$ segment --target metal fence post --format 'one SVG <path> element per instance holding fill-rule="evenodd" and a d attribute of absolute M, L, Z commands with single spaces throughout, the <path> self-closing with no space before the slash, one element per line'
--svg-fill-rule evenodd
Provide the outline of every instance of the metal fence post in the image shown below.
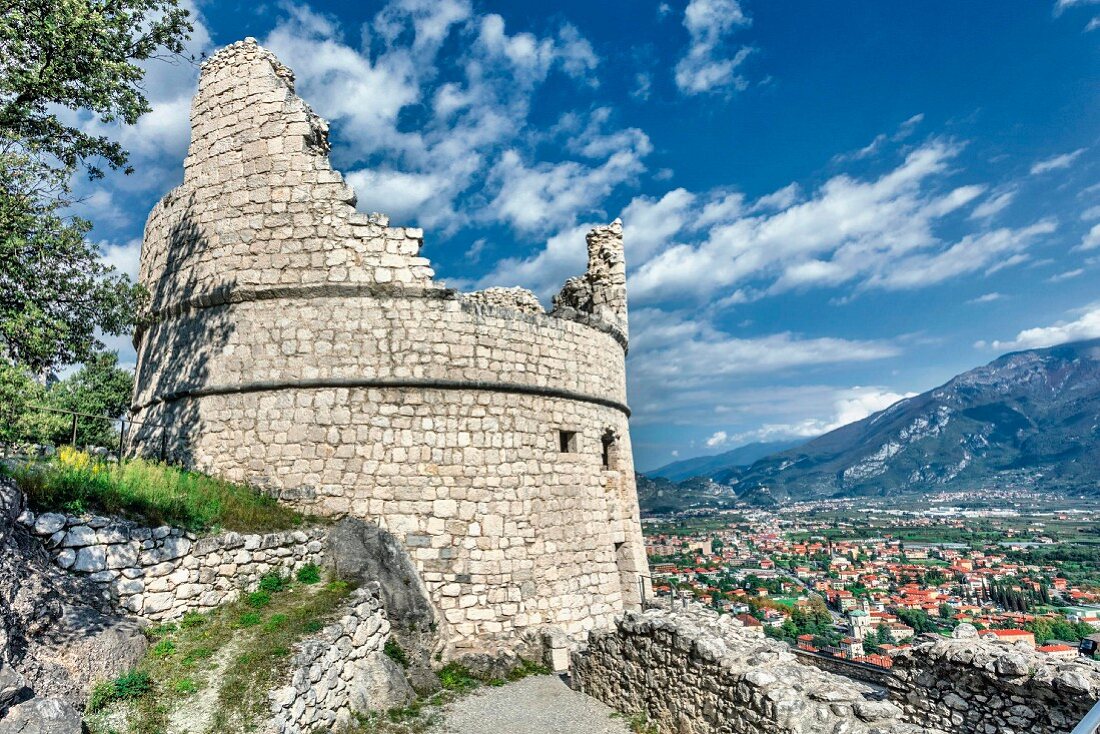
<path fill-rule="evenodd" d="M 78 417 L 76 413 L 73 413 L 72 420 L 71 443 L 72 447 L 75 449 L 77 445 L 77 433 Z"/>
<path fill-rule="evenodd" d="M 126 422 L 123 417 L 120 421 L 120 432 L 118 452 L 118 460 L 121 465 L 122 459 L 123 461 L 124 446 L 126 427 Z"/>
<path fill-rule="evenodd" d="M 162 425 L 161 429 L 162 433 L 161 448 L 161 462 L 166 463 L 167 445 L 167 435 L 166 430 Z"/>

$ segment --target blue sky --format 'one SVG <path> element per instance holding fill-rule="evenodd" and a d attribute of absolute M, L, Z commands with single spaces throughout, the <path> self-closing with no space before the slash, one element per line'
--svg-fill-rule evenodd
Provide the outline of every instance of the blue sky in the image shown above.
<path fill-rule="evenodd" d="M 387 3 L 198 3 L 192 50 L 198 55 L 254 35 L 297 72 L 297 91 L 332 125 L 333 161 L 358 191 L 360 210 L 390 213 L 394 223 L 426 228 L 425 252 L 452 286 L 527 285 L 547 302 L 565 278 L 584 270 L 584 231 L 621 215 L 625 223 L 631 309 L 630 395 L 636 463 L 641 469 L 762 439 L 810 436 L 858 418 L 1010 350 L 1100 335 L 1100 139 L 1100 2 L 1093 0 L 886 3 L 705 0 L 542 3 L 394 0 Z M 154 110 L 135 127 L 116 133 L 132 151 L 138 173 L 80 186 L 106 259 L 134 273 L 144 218 L 154 202 L 180 180 L 196 68 L 159 62 L 149 65 L 147 88 Z M 123 340 L 111 340 L 127 362 L 134 356 Z"/>

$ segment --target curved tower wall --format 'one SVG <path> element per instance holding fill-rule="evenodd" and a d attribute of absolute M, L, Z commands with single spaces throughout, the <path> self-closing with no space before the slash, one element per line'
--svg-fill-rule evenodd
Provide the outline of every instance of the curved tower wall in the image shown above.
<path fill-rule="evenodd" d="M 434 283 L 428 261 L 418 256 L 423 233 L 355 212 L 354 195 L 328 163 L 327 128 L 293 92 L 293 76 L 274 56 L 250 40 L 232 45 L 205 62 L 192 111 L 192 136 L 183 183 L 156 206 L 147 220 L 140 277 L 152 295 L 153 320 L 137 334 L 138 362 L 133 418 L 151 422 L 135 432 L 135 451 L 159 451 L 162 424 L 170 457 L 205 471 L 257 484 L 308 512 L 332 516 L 351 514 L 378 523 L 399 537 L 417 564 L 443 626 L 449 655 L 514 647 L 523 635 L 553 625 L 572 635 L 610 624 L 613 615 L 637 604 L 646 573 L 625 405 L 626 303 L 621 224 L 598 228 L 588 237 L 589 272 L 569 282 L 549 315 L 528 292 L 498 289 L 463 295 Z"/>

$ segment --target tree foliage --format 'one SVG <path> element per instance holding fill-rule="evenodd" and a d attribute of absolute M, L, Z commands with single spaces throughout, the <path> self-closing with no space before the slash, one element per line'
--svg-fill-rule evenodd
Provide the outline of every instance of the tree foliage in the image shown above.
<path fill-rule="evenodd" d="M 127 153 L 117 141 L 90 132 L 80 119 L 88 114 L 106 124 L 134 124 L 150 107 L 141 87 L 144 72 L 140 63 L 159 56 L 179 54 L 192 27 L 177 0 L 0 0 L 0 355 L 35 372 L 86 359 L 101 346 L 95 332 L 122 334 L 134 321 L 141 306 L 141 292 L 125 277 L 101 262 L 96 246 L 86 239 L 91 223 L 70 215 L 72 175 L 82 168 L 93 179 L 101 177 L 105 168 L 129 170 Z"/>
<path fill-rule="evenodd" d="M 0 443 L 37 443 L 59 445 L 72 441 L 72 416 L 51 412 L 43 408 L 51 408 L 86 414 L 77 418 L 77 445 L 114 447 L 118 439 L 114 420 L 122 416 L 128 407 L 133 388 L 133 374 L 118 365 L 117 354 L 110 352 L 93 355 L 74 374 L 45 388 L 32 379 L 25 369 L 0 362 Z"/>

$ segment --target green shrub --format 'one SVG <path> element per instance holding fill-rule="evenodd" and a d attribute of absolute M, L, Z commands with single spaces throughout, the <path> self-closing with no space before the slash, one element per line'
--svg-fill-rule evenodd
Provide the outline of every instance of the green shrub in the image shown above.
<path fill-rule="evenodd" d="M 261 623 L 262 617 L 259 613 L 253 612 L 248 612 L 240 615 L 238 622 L 238 626 L 244 628 L 255 626 Z"/>
<path fill-rule="evenodd" d="M 520 664 L 509 673 L 507 677 L 509 681 L 517 681 L 529 676 L 540 675 L 548 675 L 552 673 L 549 667 L 538 662 L 522 659 Z"/>
<path fill-rule="evenodd" d="M 277 593 L 287 589 L 290 580 L 282 576 L 277 572 L 270 572 L 261 577 L 259 584 L 259 590 L 270 593 Z"/>
<path fill-rule="evenodd" d="M 191 611 L 184 614 L 180 622 L 180 626 L 185 629 L 189 629 L 203 625 L 206 621 L 206 616 L 198 612 Z"/>
<path fill-rule="evenodd" d="M 162 659 L 171 656 L 176 650 L 176 644 L 170 640 L 165 639 L 157 643 L 150 652 L 153 657 Z"/>
<path fill-rule="evenodd" d="M 100 711 L 110 703 L 117 700 L 127 700 L 139 698 L 152 690 L 152 680 L 148 673 L 141 671 L 131 671 L 111 681 L 99 683 L 94 687 L 87 704 L 86 709 L 88 713 L 94 713 Z"/>
<path fill-rule="evenodd" d="M 245 602 L 251 607 L 259 609 L 269 605 L 271 602 L 271 595 L 265 591 L 256 591 L 248 595 Z"/>
<path fill-rule="evenodd" d="M 407 668 L 409 664 L 409 660 L 407 654 L 401 646 L 393 637 L 387 639 L 384 645 L 384 654 L 403 668 Z"/>
<path fill-rule="evenodd" d="M 344 593 L 350 588 L 350 584 L 346 581 L 342 580 L 333 580 L 326 585 L 326 589 L 331 592 L 338 593 Z"/>
<path fill-rule="evenodd" d="M 176 624 L 172 623 L 163 623 L 165 624 L 155 625 L 148 627 L 143 630 L 144 634 L 149 640 L 154 641 L 161 639 L 169 634 L 176 632 L 178 628 Z"/>
<path fill-rule="evenodd" d="M 324 624 L 318 620 L 309 620 L 302 624 L 302 629 L 305 633 L 312 634 L 320 631 L 324 628 Z"/>
<path fill-rule="evenodd" d="M 315 584 L 321 582 L 321 570 L 317 564 L 310 563 L 299 569 L 296 576 L 298 582 L 309 585 Z"/>
<path fill-rule="evenodd" d="M 480 683 L 467 668 L 456 662 L 450 662 L 439 671 L 438 676 L 441 684 L 444 689 L 454 691 L 464 692 L 476 687 Z"/>
<path fill-rule="evenodd" d="M 213 656 L 214 650 L 209 647 L 198 647 L 187 653 L 182 662 L 186 665 L 192 665 L 201 660 L 207 659 Z"/>
<path fill-rule="evenodd" d="M 265 631 L 271 632 L 276 630 L 287 622 L 288 618 L 287 614 L 275 614 L 265 623 L 264 627 Z"/>
<path fill-rule="evenodd" d="M 192 678 L 183 678 L 176 681 L 175 682 L 172 687 L 175 692 L 182 694 L 192 694 L 198 692 L 198 685 Z"/>

